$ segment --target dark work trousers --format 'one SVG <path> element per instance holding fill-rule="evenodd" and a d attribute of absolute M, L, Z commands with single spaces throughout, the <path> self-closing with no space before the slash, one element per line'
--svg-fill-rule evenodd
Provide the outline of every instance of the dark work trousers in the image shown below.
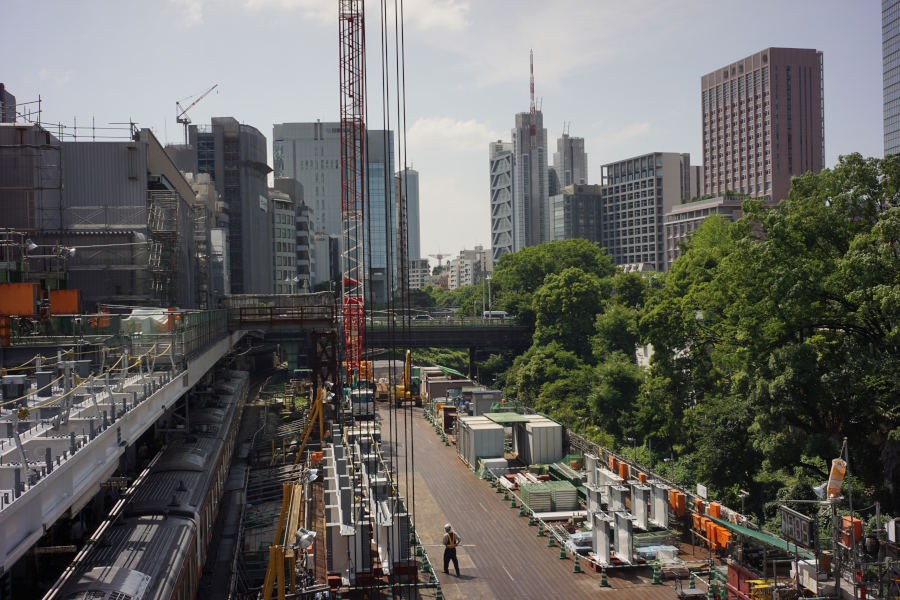
<path fill-rule="evenodd" d="M 455 547 L 445 547 L 444 558 L 443 560 L 444 564 L 443 572 L 448 572 L 448 568 L 451 561 L 452 560 L 457 576 L 459 576 L 459 566 L 457 556 L 457 552 Z"/>

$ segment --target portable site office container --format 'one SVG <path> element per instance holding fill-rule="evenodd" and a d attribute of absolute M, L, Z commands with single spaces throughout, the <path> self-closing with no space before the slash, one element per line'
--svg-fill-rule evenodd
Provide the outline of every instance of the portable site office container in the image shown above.
<path fill-rule="evenodd" d="M 458 418 L 457 423 L 457 452 L 464 460 L 472 466 L 469 459 L 469 433 L 472 426 L 479 423 L 489 423 L 490 421 L 485 417 L 477 417 L 463 416 Z"/>
<path fill-rule="evenodd" d="M 473 415 L 478 416 L 491 411 L 491 404 L 502 401 L 502 393 L 498 390 L 489 390 L 487 391 L 476 391 L 472 393 L 473 411 Z"/>
<path fill-rule="evenodd" d="M 543 422 L 538 421 L 525 424 L 527 443 L 531 460 L 528 464 L 548 464 L 561 461 L 563 457 L 562 426 L 552 421 Z"/>
<path fill-rule="evenodd" d="M 477 460 L 484 458 L 504 458 L 504 429 L 501 425 L 493 423 L 487 424 L 477 424 L 470 428 L 469 444 L 470 446 L 470 455 L 469 462 L 473 465 L 477 465 Z"/>
<path fill-rule="evenodd" d="M 441 396 L 449 396 L 449 390 L 459 390 L 464 387 L 471 386 L 473 382 L 467 379 L 454 379 L 442 378 L 432 379 L 430 377 L 426 384 L 427 393 L 429 398 Z"/>

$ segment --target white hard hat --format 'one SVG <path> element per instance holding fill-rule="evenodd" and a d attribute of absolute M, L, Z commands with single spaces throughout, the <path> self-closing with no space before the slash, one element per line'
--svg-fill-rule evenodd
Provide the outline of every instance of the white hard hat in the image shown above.
<path fill-rule="evenodd" d="M 451 529 L 451 525 L 449 523 L 444 526 L 445 531 L 450 531 Z"/>

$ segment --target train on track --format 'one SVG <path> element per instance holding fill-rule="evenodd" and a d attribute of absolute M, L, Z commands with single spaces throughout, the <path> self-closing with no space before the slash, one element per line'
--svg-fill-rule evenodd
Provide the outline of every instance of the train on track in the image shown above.
<path fill-rule="evenodd" d="M 183 433 L 171 434 L 166 444 L 137 479 L 46 596 L 44 600 L 187 600 L 195 597 L 236 440 L 240 419 L 250 386 L 249 373 L 242 371 L 216 370 L 211 394 L 203 394 L 190 405 L 189 424 Z"/>

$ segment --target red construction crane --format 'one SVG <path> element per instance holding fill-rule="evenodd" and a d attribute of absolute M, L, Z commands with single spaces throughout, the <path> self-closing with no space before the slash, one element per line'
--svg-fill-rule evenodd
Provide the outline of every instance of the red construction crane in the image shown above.
<path fill-rule="evenodd" d="M 340 59 L 341 148 L 343 250 L 342 307 L 347 376 L 348 382 L 355 373 L 359 373 L 362 355 L 365 307 L 363 234 L 365 169 L 367 165 L 365 151 L 365 40 L 363 0 L 340 0 L 339 15 Z"/>
<path fill-rule="evenodd" d="M 176 119 L 177 123 L 184 124 L 185 145 L 189 144 L 188 135 L 188 129 L 191 119 L 185 114 L 198 103 L 207 95 L 216 88 L 218 84 L 216 84 L 204 92 L 191 104 L 186 108 L 182 108 L 180 101 L 176 103 Z M 189 99 L 190 97 L 183 99 L 185 100 Z"/>

